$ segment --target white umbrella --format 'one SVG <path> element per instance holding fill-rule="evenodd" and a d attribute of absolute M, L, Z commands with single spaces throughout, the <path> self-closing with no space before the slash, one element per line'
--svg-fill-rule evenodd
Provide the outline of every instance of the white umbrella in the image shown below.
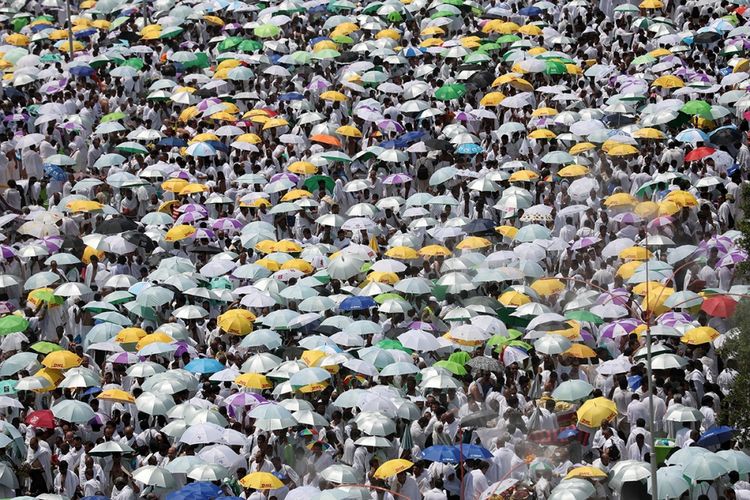
<path fill-rule="evenodd" d="M 164 468 L 151 465 L 147 465 L 134 470 L 132 474 L 132 478 L 137 481 L 146 485 L 167 489 L 175 487 L 175 482 L 171 472 Z"/>
<path fill-rule="evenodd" d="M 197 465 L 188 472 L 186 477 L 199 481 L 221 481 L 230 475 L 228 468 L 218 464 L 206 463 Z"/>

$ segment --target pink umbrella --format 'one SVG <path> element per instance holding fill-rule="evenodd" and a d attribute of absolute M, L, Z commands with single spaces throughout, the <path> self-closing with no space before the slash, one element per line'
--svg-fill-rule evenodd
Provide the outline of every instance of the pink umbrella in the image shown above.
<path fill-rule="evenodd" d="M 383 180 L 383 184 L 390 185 L 396 185 L 403 184 L 412 180 L 411 176 L 404 174 L 398 173 L 396 174 L 392 174 L 388 176 Z"/>

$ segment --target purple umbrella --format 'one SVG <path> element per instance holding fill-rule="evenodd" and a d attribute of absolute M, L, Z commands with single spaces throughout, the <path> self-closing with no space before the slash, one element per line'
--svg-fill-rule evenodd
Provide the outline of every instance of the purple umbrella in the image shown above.
<path fill-rule="evenodd" d="M 396 173 L 398 174 L 392 174 L 388 176 L 383 180 L 383 184 L 390 185 L 396 185 L 403 184 L 412 180 L 410 176 L 406 174 Z"/>
<path fill-rule="evenodd" d="M 604 293 L 597 298 L 597 304 L 601 305 L 609 303 L 613 303 L 617 305 L 625 306 L 629 302 L 630 293 L 626 290 L 622 288 L 618 288 Z"/>
<path fill-rule="evenodd" d="M 599 329 L 600 338 L 616 338 L 626 336 L 634 331 L 642 322 L 632 318 L 628 318 L 626 319 L 620 320 L 605 324 Z"/>
<path fill-rule="evenodd" d="M 638 224 L 644 220 L 636 214 L 631 212 L 625 212 L 616 215 L 612 218 L 617 222 L 623 224 Z"/>
<path fill-rule="evenodd" d="M 307 85 L 306 89 L 314 91 L 324 91 L 332 84 L 323 78 L 316 78 Z"/>
<path fill-rule="evenodd" d="M 595 245 L 601 241 L 598 237 L 584 237 L 578 240 L 577 240 L 572 244 L 571 248 L 574 250 L 581 250 Z"/>
<path fill-rule="evenodd" d="M 689 323 L 693 321 L 692 316 L 684 312 L 680 312 L 670 311 L 659 316 L 656 320 L 658 324 L 660 324 L 673 327 L 680 324 Z"/>
<path fill-rule="evenodd" d="M 659 216 L 648 223 L 648 229 L 654 229 L 665 226 L 670 225 L 674 223 L 674 218 L 667 216 Z"/>
<path fill-rule="evenodd" d="M 213 222 L 211 228 L 217 230 L 232 231 L 239 230 L 243 227 L 243 223 L 237 219 L 233 218 L 220 218 Z"/>
<path fill-rule="evenodd" d="M 718 264 L 720 266 L 726 267 L 743 262 L 748 259 L 748 255 L 746 252 L 739 250 L 733 250 L 728 253 L 723 257 L 721 259 Z"/>
<path fill-rule="evenodd" d="M 187 212 L 179 217 L 176 221 L 177 224 L 189 224 L 196 221 L 201 220 L 206 218 L 207 216 L 199 212 Z"/>
<path fill-rule="evenodd" d="M 4 301 L 0 303 L 0 314 L 9 314 L 15 311 L 16 307 L 12 304 L 10 302 Z"/>
<path fill-rule="evenodd" d="M 220 99 L 212 97 L 213 98 L 207 98 L 199 102 L 196 106 L 199 111 L 205 111 L 212 106 L 223 103 Z"/>
<path fill-rule="evenodd" d="M 206 217 L 208 216 L 208 212 L 206 208 L 202 205 L 194 203 L 183 205 L 178 208 L 178 212 L 185 213 L 197 212 L 202 214 Z"/>
<path fill-rule="evenodd" d="M 377 127 L 383 132 L 394 132 L 401 133 L 405 130 L 403 126 L 399 123 L 393 120 L 389 119 L 385 119 L 377 122 Z"/>
<path fill-rule="evenodd" d="M 216 234 L 211 230 L 206 228 L 199 228 L 194 235 L 195 239 L 214 239 L 216 238 Z"/>
<path fill-rule="evenodd" d="M 13 248 L 9 246 L 5 245 L 0 245 L 0 257 L 1 257 L 5 260 L 10 260 L 15 257 L 16 254 Z"/>
<path fill-rule="evenodd" d="M 178 178 L 186 180 L 189 180 L 191 176 L 190 176 L 189 172 L 188 172 L 184 170 L 178 170 L 174 171 L 169 174 L 169 178 Z"/>
<path fill-rule="evenodd" d="M 299 177 L 292 173 L 285 172 L 281 172 L 273 175 L 270 180 L 270 182 L 274 182 L 285 179 L 296 184 L 299 182 Z"/>

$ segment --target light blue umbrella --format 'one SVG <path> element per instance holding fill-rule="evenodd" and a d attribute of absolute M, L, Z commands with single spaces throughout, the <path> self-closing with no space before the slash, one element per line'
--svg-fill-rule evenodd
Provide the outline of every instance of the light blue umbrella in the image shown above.
<path fill-rule="evenodd" d="M 72 400 L 63 400 L 52 407 L 51 410 L 54 416 L 58 419 L 72 423 L 76 423 L 80 424 L 85 423 L 92 419 L 95 415 L 95 413 L 91 407 L 82 401 Z"/>
<path fill-rule="evenodd" d="M 582 380 L 570 380 L 563 382 L 553 391 L 552 396 L 555 400 L 559 400 L 568 402 L 572 402 L 580 400 L 586 397 L 593 392 L 594 388 L 592 385 Z"/>
<path fill-rule="evenodd" d="M 724 458 L 712 453 L 707 453 L 692 457 L 690 461 L 686 462 L 682 472 L 684 476 L 695 481 L 707 480 L 708 481 L 715 479 L 731 470 L 731 466 Z"/>
<path fill-rule="evenodd" d="M 551 238 L 551 231 L 547 228 L 538 224 L 529 224 L 520 228 L 514 238 L 515 241 L 522 242 L 533 242 L 534 240 L 541 239 L 545 240 Z"/>
<path fill-rule="evenodd" d="M 191 156 L 198 157 L 208 157 L 216 155 L 216 149 L 209 144 L 203 142 L 199 142 L 191 145 L 187 148 L 186 153 Z"/>
<path fill-rule="evenodd" d="M 37 359 L 38 354 L 31 352 L 21 352 L 11 356 L 0 364 L 0 376 L 6 377 L 14 375 L 20 371 L 28 368 L 31 366 L 39 366 Z M 28 370 L 30 372 L 36 371 L 36 368 Z"/>
<path fill-rule="evenodd" d="M 45 161 L 46 164 L 60 166 L 71 166 L 76 164 L 76 161 L 69 156 L 60 154 L 56 154 L 48 157 Z"/>
<path fill-rule="evenodd" d="M 690 487 L 690 485 L 683 475 L 682 466 L 673 466 L 669 467 L 664 467 L 657 469 L 657 498 L 660 500 L 679 499 Z M 652 493 L 651 485 L 651 481 L 648 481 L 648 492 Z M 696 447 L 683 448 L 688 452 Z"/>
<path fill-rule="evenodd" d="M 105 154 L 98 158 L 93 166 L 100 169 L 120 165 L 126 162 L 126 158 L 120 154 L 114 153 Z M 115 124 L 119 125 L 119 122 L 110 122 L 106 124 Z"/>
<path fill-rule="evenodd" d="M 305 386 L 325 382 L 331 380 L 331 374 L 327 370 L 316 367 L 312 367 L 301 370 L 290 377 L 289 381 L 292 387 L 296 390 Z"/>
<path fill-rule="evenodd" d="M 59 274 L 47 271 L 41 271 L 28 278 L 24 284 L 24 289 L 27 290 L 36 290 L 35 289 L 48 287 L 53 284 L 57 283 L 62 278 Z"/>

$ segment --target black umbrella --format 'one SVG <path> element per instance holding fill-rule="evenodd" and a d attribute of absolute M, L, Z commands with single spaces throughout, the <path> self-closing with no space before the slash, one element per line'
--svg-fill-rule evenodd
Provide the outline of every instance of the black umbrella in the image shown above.
<path fill-rule="evenodd" d="M 200 246 L 196 246 L 188 250 L 191 252 L 196 253 L 217 254 L 223 252 L 218 247 L 207 245 Z"/>
<path fill-rule="evenodd" d="M 493 220 L 484 218 L 480 219 L 476 219 L 461 227 L 466 234 L 476 234 L 494 231 L 496 224 Z"/>
<path fill-rule="evenodd" d="M 133 244 L 146 249 L 147 252 L 149 252 L 156 248 L 156 243 L 150 238 L 145 234 L 138 231 L 128 231 L 121 234 L 124 239 Z"/>
<path fill-rule="evenodd" d="M 494 74 L 490 72 L 486 71 L 479 71 L 468 78 L 467 82 L 471 84 L 475 85 L 480 88 L 485 88 L 491 85 L 495 78 Z"/>
<path fill-rule="evenodd" d="M 730 146 L 740 142 L 742 134 L 736 127 L 731 126 L 727 126 L 715 130 L 710 136 L 710 140 L 713 144 Z"/>
<path fill-rule="evenodd" d="M 460 426 L 463 427 L 476 427 L 474 428 L 486 427 L 489 422 L 499 417 L 498 411 L 488 410 L 482 410 L 465 416 L 460 421 Z"/>
<path fill-rule="evenodd" d="M 95 228 L 97 233 L 110 235 L 123 233 L 127 231 L 132 231 L 137 230 L 139 226 L 132 220 L 125 217 L 120 216 L 105 221 Z"/>
<path fill-rule="evenodd" d="M 431 150 L 448 151 L 448 150 L 452 151 L 454 148 L 452 144 L 449 141 L 437 139 L 428 139 L 424 141 L 425 146 Z"/>

